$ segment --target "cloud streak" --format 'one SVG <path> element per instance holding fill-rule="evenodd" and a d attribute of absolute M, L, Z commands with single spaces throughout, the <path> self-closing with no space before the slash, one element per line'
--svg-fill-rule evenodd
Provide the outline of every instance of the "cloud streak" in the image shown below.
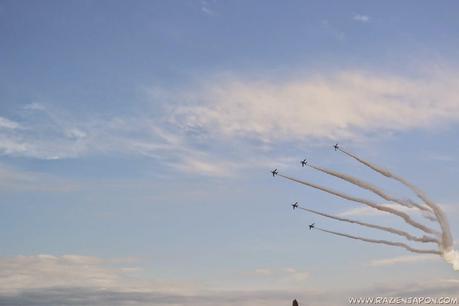
<path fill-rule="evenodd" d="M 423 263 L 427 261 L 434 261 L 439 260 L 439 256 L 429 255 L 420 255 L 412 256 L 406 255 L 408 256 L 402 256 L 390 258 L 383 259 L 379 259 L 371 260 L 368 264 L 368 266 L 375 267 L 382 267 L 395 265 L 402 264 L 408 264 Z"/>
<path fill-rule="evenodd" d="M 360 140 L 375 132 L 382 134 L 387 131 L 402 131 L 420 128 L 430 128 L 443 124 L 453 123 L 459 121 L 459 105 L 455 102 L 459 97 L 459 75 L 445 71 L 429 71 L 429 75 L 413 78 L 363 71 L 348 70 L 339 72 L 278 80 L 250 79 L 240 76 L 202 78 L 199 85 L 177 88 L 172 90 L 158 89 L 149 91 L 150 98 L 161 103 L 154 112 L 143 106 L 137 113 L 109 116 L 101 114 L 75 115 L 69 110 L 61 110 L 35 103 L 24 106 L 18 120 L 12 118 L 0 117 L 0 155 L 53 160 L 98 155 L 121 154 L 151 157 L 164 165 L 182 172 L 215 176 L 225 176 L 241 168 L 254 166 L 245 156 L 261 156 L 265 159 L 277 160 L 279 156 L 267 156 L 266 152 L 279 145 L 298 141 L 320 141 L 339 138 L 345 141 Z"/>
<path fill-rule="evenodd" d="M 353 17 L 353 20 L 359 22 L 366 23 L 370 22 L 370 17 L 366 15 L 359 14 L 355 14 Z"/>
<path fill-rule="evenodd" d="M 173 119 L 185 129 L 194 130 L 203 130 L 209 133 L 216 133 L 221 137 L 252 136 L 268 141 L 309 139 L 357 139 L 375 131 L 397 131 L 431 127 L 441 123 L 459 120 L 459 105 L 455 102 L 459 97 L 459 77 L 451 73 L 438 73 L 432 72 L 431 76 L 417 79 L 359 71 L 345 71 L 325 76 L 313 76 L 286 81 L 248 80 L 237 78 L 230 78 L 209 81 L 199 88 L 195 88 L 181 97 L 191 105 L 186 106 L 182 105 L 175 108 Z"/>
<path fill-rule="evenodd" d="M 16 305 L 51 306 L 66 305 L 70 306 L 85 305 L 103 306 L 110 305 L 136 305 L 140 306 L 155 305 L 181 305 L 244 306 L 257 305 L 272 306 L 291 303 L 293 296 L 301 302 L 306 301 L 314 305 L 335 306 L 346 304 L 348 296 L 360 296 L 383 295 L 394 296 L 417 295 L 424 296 L 428 294 L 433 296 L 457 294 L 457 280 L 451 279 L 405 284 L 392 281 L 388 284 L 380 284 L 375 287 L 369 287 L 351 291 L 333 290 L 332 293 L 315 289 L 306 289 L 271 290 L 244 288 L 226 289 L 197 285 L 198 282 L 188 283 L 145 279 L 138 275 L 129 274 L 129 268 L 138 263 L 129 258 L 113 259 L 105 259 L 91 256 L 73 255 L 56 256 L 43 254 L 30 256 L 0 257 L 0 305 Z M 308 281 L 310 274 L 291 268 L 280 269 L 260 268 L 253 271 L 252 276 L 266 277 L 279 276 L 287 277 L 292 282 Z M 399 258 L 388 261 L 375 262 L 375 266 L 383 266 L 411 260 Z M 429 258 L 428 256 L 421 255 L 416 258 Z M 250 276 L 244 274 L 244 279 Z"/>
<path fill-rule="evenodd" d="M 15 129 L 19 127 L 19 125 L 18 123 L 3 117 L 0 117 L 0 129 Z"/>
<path fill-rule="evenodd" d="M 68 192 L 80 189 L 81 185 L 74 181 L 67 180 L 62 178 L 42 173 L 26 171 L 7 166 L 0 163 L 0 190 L 7 192 L 14 191 L 26 192 L 30 191 L 47 192 Z"/>

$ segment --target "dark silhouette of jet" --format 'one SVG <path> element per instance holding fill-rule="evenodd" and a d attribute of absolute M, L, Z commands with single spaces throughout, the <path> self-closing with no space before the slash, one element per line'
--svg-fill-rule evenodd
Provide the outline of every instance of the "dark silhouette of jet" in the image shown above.
<path fill-rule="evenodd" d="M 303 167 L 307 165 L 307 160 L 305 159 L 301 161 L 302 168 Z"/>
<path fill-rule="evenodd" d="M 275 169 L 271 171 L 271 172 L 274 178 L 278 173 L 278 169 Z"/>
<path fill-rule="evenodd" d="M 314 228 L 315 224 L 316 223 L 313 223 L 309 225 L 309 229 L 312 230 Z"/>
<path fill-rule="evenodd" d="M 296 299 L 294 299 L 292 303 L 292 306 L 299 306 L 299 305 Z"/>
<path fill-rule="evenodd" d="M 295 202 L 291 204 L 293 209 L 293 210 L 298 207 L 298 202 Z"/>
<path fill-rule="evenodd" d="M 339 146 L 337 142 L 333 147 L 334 147 L 334 148 L 336 152 L 339 148 Z"/>

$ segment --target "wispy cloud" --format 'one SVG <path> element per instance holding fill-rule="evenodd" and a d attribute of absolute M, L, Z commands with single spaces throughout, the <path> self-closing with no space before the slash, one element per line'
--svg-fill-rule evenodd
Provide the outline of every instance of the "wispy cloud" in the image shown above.
<path fill-rule="evenodd" d="M 0 302 L 4 305 L 58 306 L 63 305 L 73 306 L 80 305 L 104 306 L 111 305 L 115 306 L 122 305 L 153 306 L 175 305 L 186 306 L 202 305 L 213 306 L 249 306 L 254 305 L 275 306 L 291 302 L 293 296 L 301 300 L 312 300 L 316 301 L 315 305 L 339 306 L 324 295 L 320 295 L 326 301 L 322 302 L 315 294 L 306 295 L 304 291 L 258 290 L 239 290 L 209 291 L 197 292 L 193 294 L 184 294 L 180 292 L 164 292 L 159 290 L 143 291 L 125 291 L 109 289 L 78 288 L 74 287 L 67 288 L 62 287 L 35 290 L 26 290 L 14 295 L 0 296 Z"/>
<path fill-rule="evenodd" d="M 134 274 L 141 270 L 134 266 L 132 260 L 106 259 L 91 256 L 73 255 L 56 256 L 52 255 L 34 255 L 32 256 L 0 257 L 0 304 L 11 305 L 115 305 L 164 305 L 168 304 L 191 305 L 249 305 L 258 304 L 262 301 L 263 305 L 276 305 L 282 300 L 289 299 L 291 292 L 285 291 L 241 290 L 217 290 L 201 285 L 196 280 L 192 283 L 175 281 L 155 280 Z M 290 269 L 283 273 L 294 275 L 297 271 Z"/>
<path fill-rule="evenodd" d="M 366 15 L 359 14 L 355 14 L 353 17 L 353 20 L 356 21 L 364 23 L 370 22 L 370 17 Z"/>
<path fill-rule="evenodd" d="M 373 131 L 397 131 L 418 128 L 425 128 L 459 119 L 459 105 L 455 102 L 459 95 L 459 77 L 445 74 L 423 79 L 412 79 L 354 71 L 347 71 L 328 76 L 319 76 L 287 81 L 268 81 L 260 80 L 254 81 L 235 78 L 228 78 L 224 80 L 214 80 L 201 88 L 195 88 L 187 95 L 188 99 L 204 102 L 188 106 L 177 106 L 173 118 L 183 129 L 204 131 L 223 137 L 255 137 L 267 141 L 303 139 L 307 138 L 318 139 L 355 139 Z"/>
<path fill-rule="evenodd" d="M 300 271 L 294 268 L 259 268 L 255 269 L 254 274 L 258 276 L 271 278 L 276 280 L 278 282 L 291 284 L 289 285 L 293 286 L 302 285 L 302 283 L 310 278 L 310 273 L 306 271 Z"/>
<path fill-rule="evenodd" d="M 136 116 L 112 117 L 92 117 L 83 119 L 71 116 L 68 112 L 39 105 L 27 106 L 27 113 L 23 114 L 24 126 L 17 130 L 0 130 L 0 151 L 3 155 L 50 160 L 76 158 L 93 155 L 120 154 L 147 156 L 170 168 L 186 173 L 222 177 L 232 176 L 239 171 L 248 167 L 269 167 L 286 163 L 285 157 L 274 158 L 267 156 L 258 157 L 256 164 L 253 157 L 247 157 L 242 160 L 238 160 L 221 153 L 213 154 L 207 150 L 199 148 L 204 142 L 219 143 L 218 139 L 210 139 L 183 130 L 175 124 L 171 124 L 166 117 L 160 118 L 151 114 L 140 114 Z M 28 173 L 16 171 L 14 176 L 9 175 L 8 183 L 12 183 L 12 177 L 16 180 L 31 181 L 36 175 L 28 177 Z M 13 169 L 2 168 L 3 173 L 12 173 Z M 228 147 L 222 147 L 223 150 L 228 151 Z"/>
<path fill-rule="evenodd" d="M 39 255 L 6 257 L 0 257 L 0 292 L 7 294 L 24 290 L 43 288 L 54 288 L 58 287 L 69 288 L 83 288 L 106 289 L 120 291 L 146 291 L 159 290 L 165 293 L 176 291 L 185 294 L 193 292 L 199 287 L 196 283 L 160 281 L 150 278 L 143 278 L 139 272 L 143 269 L 134 265 L 139 263 L 137 259 L 132 257 L 107 259 L 98 257 L 72 254 L 59 256 L 44 254 Z"/>
<path fill-rule="evenodd" d="M 329 20 L 325 19 L 324 18 L 321 22 L 322 27 L 329 33 L 335 37 L 338 41 L 344 41 L 346 37 L 345 33 L 340 29 L 332 24 Z"/>
<path fill-rule="evenodd" d="M 81 187 L 77 182 L 67 180 L 59 177 L 55 177 L 51 175 L 37 172 L 34 172 L 17 169 L 0 163 L 0 190 L 6 191 L 25 192 L 23 191 L 56 192 L 67 192 L 77 190 Z"/>
<path fill-rule="evenodd" d="M 216 11 L 210 7 L 214 4 L 215 1 L 209 0 L 211 1 L 206 0 L 202 0 L 201 3 L 201 11 L 205 14 L 210 16 L 214 16 L 216 15 Z"/>
<path fill-rule="evenodd" d="M 421 159 L 422 158 L 426 160 L 431 160 L 441 162 L 452 162 L 457 160 L 457 156 L 455 154 L 451 154 L 435 152 L 426 152 L 421 155 Z"/>
<path fill-rule="evenodd" d="M 58 109 L 40 104 L 30 104 L 23 108 L 20 123 L 10 118 L 0 118 L 0 155 L 45 159 L 61 159 L 95 155 L 122 154 L 146 156 L 156 159 L 160 163 L 181 172 L 214 176 L 226 176 L 248 167 L 271 165 L 290 157 L 271 153 L 276 145 L 293 144 L 297 141 L 328 141 L 339 139 L 346 141 L 361 140 L 375 132 L 396 131 L 425 128 L 457 122 L 459 118 L 459 75 L 447 72 L 432 72 L 428 77 L 406 78 L 395 75 L 385 75 L 359 71 L 346 71 L 331 74 L 295 78 L 287 80 L 246 79 L 242 77 L 204 78 L 200 85 L 168 91 L 164 89 L 149 91 L 155 101 L 164 101 L 164 105 L 154 112 L 144 109 L 135 114 L 112 116 L 96 114 L 76 117 L 70 110 Z M 257 156 L 257 162 L 251 159 L 246 156 Z"/>
<path fill-rule="evenodd" d="M 0 117 L 0 129 L 15 129 L 19 127 L 19 125 L 18 123 L 13 121 L 6 118 Z"/>
<path fill-rule="evenodd" d="M 46 109 L 44 105 L 36 102 L 34 102 L 29 104 L 28 104 L 23 107 L 23 109 L 28 110 L 44 110 Z"/>
<path fill-rule="evenodd" d="M 73 255 L 56 256 L 48 255 L 37 255 L 33 256 L 23 256 L 0 258 L 0 284 L 1 292 L 7 293 L 25 289 L 57 287 L 61 286 L 82 287 L 92 286 L 95 287 L 112 287 L 118 284 L 121 272 L 122 270 L 104 267 L 109 262 L 96 257 Z"/>
<path fill-rule="evenodd" d="M 368 264 L 368 266 L 375 267 L 381 267 L 402 264 L 409 264 L 422 263 L 428 261 L 436 261 L 441 260 L 440 257 L 433 255 L 418 255 L 414 256 L 412 255 L 408 255 L 406 256 L 402 256 L 390 258 L 381 259 L 377 259 L 371 260 Z"/>
<path fill-rule="evenodd" d="M 350 296 L 386 295 L 390 296 L 419 295 L 449 295 L 457 293 L 457 280 L 450 279 L 404 284 L 393 281 L 352 291 L 323 291 L 311 289 L 261 290 L 248 287 L 235 289 L 214 289 L 199 282 L 184 282 L 147 279 L 138 273 L 138 269 L 131 260 L 105 259 L 91 256 L 73 255 L 56 256 L 52 255 L 35 255 L 31 256 L 0 257 L 0 305 L 32 305 L 39 306 L 70 305 L 92 305 L 96 306 L 109 305 L 185 305 L 241 306 L 258 305 L 273 306 L 288 303 L 295 297 L 301 302 L 307 302 L 316 305 L 339 306 Z M 298 275 L 289 282 L 300 282 L 308 279 L 308 274 L 300 272 L 292 268 L 276 269 L 262 268 L 254 272 L 264 277 L 277 274 L 286 275 Z"/>

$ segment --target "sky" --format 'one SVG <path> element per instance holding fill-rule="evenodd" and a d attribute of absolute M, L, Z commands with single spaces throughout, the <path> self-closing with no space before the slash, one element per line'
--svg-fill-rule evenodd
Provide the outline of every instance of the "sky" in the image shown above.
<path fill-rule="evenodd" d="M 302 159 L 365 179 L 400 197 L 416 198 L 406 188 L 372 171 L 332 148 L 335 143 L 408 179 L 425 191 L 445 210 L 454 237 L 459 237 L 459 192 L 455 186 L 459 176 L 459 72 L 458 2 L 452 1 L 251 1 L 195 0 L 173 1 L 16 1 L 0 0 L 0 305 L 289 305 L 294 297 L 303 305 L 346 305 L 349 296 L 458 296 L 459 275 L 440 256 L 413 254 L 401 249 L 350 240 L 306 229 L 312 221 L 322 228 L 379 239 L 400 239 L 389 234 L 292 210 L 290 204 L 298 200 L 303 207 L 369 222 L 396 227 L 419 234 L 400 219 L 280 178 L 273 178 L 269 171 L 277 167 L 280 172 L 376 201 L 382 200 L 348 183 L 300 165 Z"/>

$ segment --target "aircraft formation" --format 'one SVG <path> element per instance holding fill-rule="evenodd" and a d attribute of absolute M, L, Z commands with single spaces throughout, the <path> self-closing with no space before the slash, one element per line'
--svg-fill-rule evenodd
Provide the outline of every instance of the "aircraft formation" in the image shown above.
<path fill-rule="evenodd" d="M 307 166 L 312 169 L 347 182 L 364 190 L 369 191 L 381 198 L 385 202 L 393 202 L 392 206 L 382 204 L 378 201 L 359 197 L 302 179 L 292 177 L 279 172 L 277 168 L 270 171 L 273 177 L 278 176 L 288 180 L 332 195 L 350 202 L 356 203 L 378 211 L 383 212 L 402 219 L 409 226 L 424 233 L 423 235 L 416 235 L 401 228 L 371 223 L 318 211 L 301 206 L 297 200 L 291 204 L 293 210 L 302 210 L 317 215 L 338 221 L 357 225 L 378 230 L 404 238 L 411 243 L 434 246 L 434 248 L 418 248 L 406 243 L 395 240 L 388 240 L 374 239 L 330 230 L 319 227 L 312 223 L 308 225 L 309 230 L 313 229 L 328 234 L 371 243 L 403 248 L 413 253 L 430 254 L 440 255 L 444 260 L 452 265 L 454 270 L 459 270 L 459 251 L 454 249 L 454 241 L 449 226 L 447 218 L 441 207 L 427 197 L 425 193 L 404 178 L 395 174 L 388 170 L 343 149 L 336 142 L 332 148 L 355 160 L 369 169 L 384 177 L 395 181 L 411 191 L 418 199 L 406 199 L 400 198 L 372 184 L 348 174 L 329 169 L 312 164 L 305 158 L 300 161 L 301 168 Z M 436 224 L 436 228 L 432 228 L 432 222 Z"/>
<path fill-rule="evenodd" d="M 304 159 L 300 161 L 301 166 L 304 167 L 308 165 L 308 162 L 306 158 L 304 158 Z M 277 176 L 279 173 L 278 169 L 276 168 L 271 171 L 270 171 L 273 177 Z M 299 205 L 298 201 L 295 202 L 291 204 L 291 205 L 293 209 L 294 210 L 299 207 Z M 339 150 L 340 148 L 338 143 L 336 143 L 333 147 L 335 151 Z M 309 230 L 311 230 L 315 227 L 315 223 L 313 223 L 308 226 L 309 228 Z"/>

